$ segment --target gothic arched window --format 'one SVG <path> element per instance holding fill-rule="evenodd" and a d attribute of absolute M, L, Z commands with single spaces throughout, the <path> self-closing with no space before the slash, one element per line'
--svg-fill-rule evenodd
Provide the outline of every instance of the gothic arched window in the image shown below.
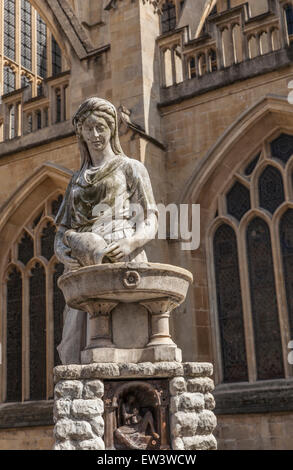
<path fill-rule="evenodd" d="M 176 15 L 176 8 L 175 3 L 171 0 L 167 0 L 162 7 L 161 21 L 162 33 L 165 33 L 171 31 L 175 29 L 177 20 Z"/>
<path fill-rule="evenodd" d="M 58 262 L 54 254 L 54 241 L 56 229 L 54 222 L 54 218 L 63 198 L 61 194 L 54 193 L 35 212 L 16 237 L 11 246 L 10 252 L 4 272 L 2 297 L 5 299 L 3 312 L 6 328 L 4 343 L 6 345 L 4 362 L 6 365 L 2 379 L 6 385 L 3 401 L 15 402 L 29 400 L 47 400 L 53 396 L 53 384 L 52 375 L 54 366 L 60 364 L 58 353 L 56 348 L 61 340 L 63 324 L 63 313 L 65 305 L 64 297 L 57 284 L 59 278 L 63 272 L 63 265 Z"/>
<path fill-rule="evenodd" d="M 289 319 L 290 333 L 290 338 L 293 338 L 293 209 L 291 208 L 286 211 L 281 220 L 280 227 L 280 237 L 281 249 L 283 261 L 283 266 L 287 299 Z"/>
<path fill-rule="evenodd" d="M 7 331 L 6 342 L 6 369 L 10 372 L 7 374 L 6 389 L 6 402 L 16 402 L 22 400 L 22 290 L 22 277 L 20 272 L 15 265 L 10 267 L 6 282 L 6 307 L 7 311 L 6 316 Z"/>
<path fill-rule="evenodd" d="M 16 34 L 15 27 L 15 0 L 4 0 L 4 55 L 10 59 L 15 60 L 15 38 Z"/>
<path fill-rule="evenodd" d="M 37 85 L 49 76 L 54 76 L 62 71 L 62 57 L 61 48 L 52 34 L 49 30 L 46 23 L 32 5 L 29 0 L 2 0 L 0 3 L 0 21 L 3 17 L 3 31 L 0 30 L 0 36 L 2 34 L 3 50 L 0 47 L 0 58 L 4 68 L 4 83 L 0 82 L 0 96 L 15 90 L 19 83 L 23 86 L 22 76 L 26 73 L 32 88 L 32 93 L 33 97 L 37 96 Z M 12 67 L 13 69 L 13 74 L 6 75 Z"/>
<path fill-rule="evenodd" d="M 32 268 L 29 283 L 29 321 L 30 327 L 29 331 L 30 339 L 30 368 L 30 400 L 46 400 L 46 278 L 44 268 L 38 262 L 37 264 Z"/>
<path fill-rule="evenodd" d="M 273 379 L 284 377 L 284 373 L 282 357 L 282 350 L 277 301 L 271 243 L 269 229 L 266 223 L 260 218 L 255 218 L 249 225 L 247 231 L 247 252 L 249 268 L 251 303 L 254 331 L 257 371 L 257 376 L 259 380 Z"/>
<path fill-rule="evenodd" d="M 211 229 L 214 234 L 210 246 L 213 252 L 214 268 L 211 272 L 217 300 L 215 305 L 219 335 L 218 342 L 221 346 L 222 363 L 222 382 L 236 382 L 226 363 L 240 364 L 239 358 L 243 359 L 241 368 L 243 376 L 239 373 L 238 381 L 272 380 L 292 377 L 292 372 L 286 360 L 288 343 L 293 337 L 293 210 L 292 197 L 293 175 L 292 171 L 293 157 L 293 136 L 282 133 L 273 140 L 263 143 L 261 150 L 238 170 L 224 192 L 218 196 L 218 207 Z M 239 322 L 237 333 L 232 320 L 234 313 L 237 317 Z M 247 357 L 247 376 L 244 372 Z M 227 334 L 226 330 L 234 332 Z"/>
<path fill-rule="evenodd" d="M 46 78 L 47 74 L 47 28 L 46 24 L 42 19 L 38 13 L 37 15 L 37 65 L 38 75 L 43 78 Z"/>
<path fill-rule="evenodd" d="M 236 235 L 230 226 L 223 224 L 217 230 L 214 237 L 214 254 L 217 292 L 218 314 L 222 354 L 223 370 L 223 382 L 236 382 L 248 380 L 246 353 L 243 318 L 242 302 L 238 260 Z"/>
<path fill-rule="evenodd" d="M 28 70 L 32 70 L 32 10 L 30 2 L 27 0 L 21 0 L 21 65 Z"/>

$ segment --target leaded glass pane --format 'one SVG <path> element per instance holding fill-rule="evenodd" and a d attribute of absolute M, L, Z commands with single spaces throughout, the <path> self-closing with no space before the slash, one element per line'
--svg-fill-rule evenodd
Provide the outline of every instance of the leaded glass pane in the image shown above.
<path fill-rule="evenodd" d="M 244 171 L 244 173 L 246 176 L 250 176 L 253 172 L 257 165 L 257 164 L 259 161 L 261 153 L 259 153 L 247 166 Z"/>
<path fill-rule="evenodd" d="M 61 92 L 58 88 L 58 90 L 56 90 L 56 123 L 62 122 L 61 121 Z"/>
<path fill-rule="evenodd" d="M 15 33 L 16 35 L 15 26 L 15 0 L 4 0 L 4 56 L 5 56 L 15 61 Z"/>
<path fill-rule="evenodd" d="M 43 96 L 43 90 L 44 92 L 43 88 L 43 84 L 41 82 L 39 85 L 38 83 L 37 90 L 37 96 L 39 97 Z"/>
<path fill-rule="evenodd" d="M 29 303 L 30 339 L 30 400 L 46 400 L 46 287 L 45 272 L 43 267 L 38 262 L 32 270 L 29 285 L 29 293 L 30 291 Z"/>
<path fill-rule="evenodd" d="M 39 213 L 37 217 L 33 220 L 33 224 L 32 225 L 34 229 L 37 226 L 41 219 L 43 215 L 43 211 Z"/>
<path fill-rule="evenodd" d="M 61 195 L 59 195 L 57 199 L 53 201 L 51 206 L 52 214 L 55 217 L 57 214 L 61 205 L 63 200 L 63 196 Z"/>
<path fill-rule="evenodd" d="M 40 110 L 39 109 L 36 113 L 37 128 L 39 131 L 42 127 L 42 115 Z"/>
<path fill-rule="evenodd" d="M 248 377 L 246 353 L 243 316 L 241 291 L 236 237 L 232 228 L 227 225 L 221 225 L 216 232 L 214 239 L 214 253 L 217 295 L 218 314 L 221 342 L 223 369 L 223 378 L 224 382 L 236 382 L 247 381 Z"/>
<path fill-rule="evenodd" d="M 17 402 L 22 400 L 22 278 L 20 273 L 15 267 L 8 277 L 7 286 L 7 342 L 6 351 L 7 371 L 6 402 Z"/>
<path fill-rule="evenodd" d="M 292 35 L 293 33 L 293 8 L 291 5 L 287 5 L 285 10 L 287 23 L 288 33 L 290 35 Z"/>
<path fill-rule="evenodd" d="M 282 176 L 278 170 L 275 167 L 269 166 L 264 170 L 259 179 L 259 194 L 260 206 L 273 214 L 278 207 L 283 203 L 285 199 L 283 181 Z"/>
<path fill-rule="evenodd" d="M 293 210 L 289 209 L 283 216 L 281 220 L 280 227 L 280 236 L 281 248 L 283 260 L 283 266 L 285 283 L 287 300 L 289 318 L 290 334 L 290 338 L 293 338 Z"/>
<path fill-rule="evenodd" d="M 37 15 L 37 65 L 38 75 L 43 78 L 46 78 L 47 74 L 47 28 L 46 24 L 42 19 L 38 13 Z"/>
<path fill-rule="evenodd" d="M 52 70 L 53 76 L 59 74 L 62 70 L 62 57 L 61 50 L 57 42 L 53 36 L 52 37 Z"/>
<path fill-rule="evenodd" d="M 22 262 L 25 266 L 34 256 L 34 243 L 32 239 L 27 232 L 25 232 L 18 246 L 18 260 Z"/>
<path fill-rule="evenodd" d="M 15 74 L 13 70 L 8 66 L 5 66 L 4 69 L 4 94 L 10 93 L 11 92 L 15 90 Z"/>
<path fill-rule="evenodd" d="M 175 6 L 172 1 L 173 0 L 167 0 L 163 6 L 162 9 L 161 21 L 162 27 L 162 33 L 165 33 L 175 29 L 176 25 L 176 10 Z"/>
<path fill-rule="evenodd" d="M 240 183 L 236 182 L 228 193 L 227 196 L 227 209 L 229 214 L 233 216 L 239 221 L 241 220 L 245 213 L 249 211 L 251 207 L 250 202 L 250 193 L 248 189 Z"/>
<path fill-rule="evenodd" d="M 61 363 L 57 349 L 57 347 L 60 343 L 62 338 L 63 320 L 63 313 L 65 306 L 65 302 L 64 297 L 62 292 L 59 288 L 57 284 L 58 279 L 62 274 L 64 269 L 63 265 L 59 263 L 55 267 L 53 278 L 53 297 L 54 319 L 54 365 L 56 366 Z"/>
<path fill-rule="evenodd" d="M 48 222 L 45 228 L 43 229 L 41 237 L 41 254 L 49 261 L 54 254 L 54 242 L 55 238 L 56 230 L 55 226 Z"/>
<path fill-rule="evenodd" d="M 264 380 L 275 379 L 284 377 L 284 372 L 282 354 L 282 349 L 275 282 L 270 233 L 267 224 L 260 218 L 255 218 L 249 225 L 247 231 L 247 249 L 249 269 L 250 284 L 251 304 L 253 320 L 255 345 L 257 372 L 258 380 Z"/>
<path fill-rule="evenodd" d="M 27 133 L 31 133 L 33 130 L 33 123 L 32 114 L 29 114 L 27 117 Z"/>
<path fill-rule="evenodd" d="M 27 0 L 21 0 L 21 62 L 22 66 L 30 70 L 31 70 L 32 66 L 32 35 L 31 12 L 31 3 Z"/>
<path fill-rule="evenodd" d="M 44 120 L 43 127 L 47 127 L 48 125 L 48 121 L 49 117 L 48 112 L 48 108 L 45 108 L 43 112 L 45 114 L 43 114 L 44 116 Z"/>
<path fill-rule="evenodd" d="M 271 152 L 273 157 L 277 158 L 283 162 L 286 163 L 293 154 L 293 136 L 288 134 L 281 134 L 280 136 L 271 143 Z"/>

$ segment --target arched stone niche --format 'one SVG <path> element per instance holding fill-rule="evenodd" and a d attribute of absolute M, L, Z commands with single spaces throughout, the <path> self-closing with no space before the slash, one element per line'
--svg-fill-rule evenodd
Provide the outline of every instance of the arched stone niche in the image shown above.
<path fill-rule="evenodd" d="M 164 380 L 151 380 L 149 381 L 129 381 L 125 382 L 117 381 L 105 382 L 105 393 L 104 397 L 105 411 L 104 417 L 105 423 L 105 449 L 127 450 L 134 449 L 146 450 L 157 449 L 170 449 L 168 413 L 169 402 L 168 391 L 168 381 Z"/>

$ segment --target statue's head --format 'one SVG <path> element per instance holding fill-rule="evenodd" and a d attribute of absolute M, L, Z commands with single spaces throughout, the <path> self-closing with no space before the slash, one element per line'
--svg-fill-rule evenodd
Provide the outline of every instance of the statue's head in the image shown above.
<path fill-rule="evenodd" d="M 89 153 L 91 147 L 98 150 L 102 149 L 106 145 L 110 142 L 113 152 L 117 155 L 123 154 L 119 139 L 118 130 L 118 121 L 116 108 L 109 101 L 96 97 L 91 97 L 82 103 L 73 117 L 73 123 L 76 133 L 79 138 L 84 150 L 87 150 L 87 154 Z M 99 137 L 97 138 L 95 134 L 95 129 L 98 129 Z M 88 161 L 89 155 L 85 155 L 84 159 Z"/>

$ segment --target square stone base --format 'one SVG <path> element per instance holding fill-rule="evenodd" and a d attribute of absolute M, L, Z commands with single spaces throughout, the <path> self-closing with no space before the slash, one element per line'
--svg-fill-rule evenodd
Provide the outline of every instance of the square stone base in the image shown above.
<path fill-rule="evenodd" d="M 81 358 L 82 364 L 101 363 L 129 363 L 160 362 L 182 362 L 182 351 L 174 345 L 165 345 L 163 346 L 157 346 L 145 348 L 133 349 L 103 348 L 99 348 L 85 349 L 81 354 Z"/>
<path fill-rule="evenodd" d="M 211 377 L 213 370 L 212 365 L 207 363 L 149 362 L 145 363 L 99 363 L 95 364 L 59 366 L 54 369 L 55 384 L 54 422 L 55 450 L 102 450 L 106 448 L 115 448 L 113 434 L 115 427 L 115 421 L 111 417 L 117 408 L 117 400 L 113 386 L 122 388 L 131 384 L 132 390 L 134 386 L 156 387 L 157 382 L 164 382 L 162 403 L 164 410 L 165 421 L 168 427 L 168 432 L 164 437 L 164 447 L 158 448 L 171 448 L 175 450 L 216 450 L 217 444 L 213 434 L 216 424 L 216 418 L 213 412 L 215 405 L 212 393 L 214 386 Z M 165 440 L 168 433 L 169 443 Z"/>

